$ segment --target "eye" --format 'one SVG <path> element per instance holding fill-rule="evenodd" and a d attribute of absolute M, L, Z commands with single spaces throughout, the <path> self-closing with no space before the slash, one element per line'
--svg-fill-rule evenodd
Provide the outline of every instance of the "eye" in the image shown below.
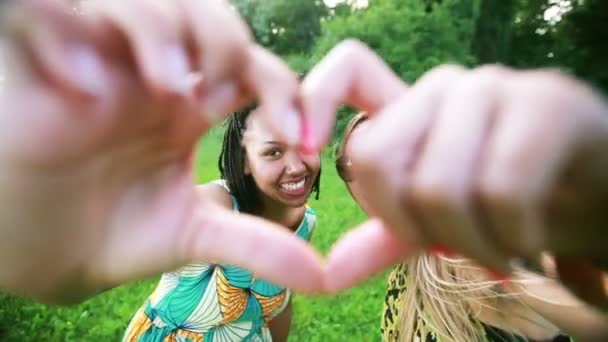
<path fill-rule="evenodd" d="M 277 158 L 281 156 L 282 155 L 282 151 L 278 149 L 271 149 L 264 152 L 264 156 L 272 157 L 273 158 Z"/>

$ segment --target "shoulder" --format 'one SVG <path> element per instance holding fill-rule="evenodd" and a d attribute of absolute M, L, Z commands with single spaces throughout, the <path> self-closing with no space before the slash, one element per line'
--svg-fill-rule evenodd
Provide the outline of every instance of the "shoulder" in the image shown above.
<path fill-rule="evenodd" d="M 307 219 L 316 221 L 317 216 L 316 211 L 312 208 L 310 206 L 306 205 L 305 211 L 304 214 Z"/>
<path fill-rule="evenodd" d="M 302 218 L 298 228 L 296 229 L 295 234 L 306 241 L 310 241 L 310 239 L 315 228 L 317 219 L 314 210 L 307 205 L 305 209 L 304 214 Z"/>
<path fill-rule="evenodd" d="M 314 209 L 313 209 L 307 205 L 304 213 L 306 221 L 308 222 L 309 230 L 312 231 L 316 225 L 317 223 L 317 215 Z"/>
<path fill-rule="evenodd" d="M 221 206 L 229 209 L 233 207 L 233 202 L 231 194 L 221 181 L 214 181 L 212 182 L 196 186 L 196 190 L 198 198 L 205 198 L 205 200 L 209 200 Z"/>
<path fill-rule="evenodd" d="M 316 215 L 316 211 L 311 207 L 307 204 L 306 206 L 305 213 L 307 215 L 317 216 Z"/>

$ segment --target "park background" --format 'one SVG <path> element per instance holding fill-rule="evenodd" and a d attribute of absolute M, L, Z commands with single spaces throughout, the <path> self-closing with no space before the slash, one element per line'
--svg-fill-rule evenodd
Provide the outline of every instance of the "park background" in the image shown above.
<path fill-rule="evenodd" d="M 232 0 L 233 5 L 246 20 L 259 43 L 285 59 L 294 70 L 304 74 L 338 42 L 346 38 L 358 38 L 379 54 L 404 81 L 412 83 L 425 72 L 442 63 L 457 63 L 472 67 L 482 64 L 499 63 L 519 68 L 556 67 L 591 83 L 600 91 L 608 91 L 608 0 L 353 0 L 349 1 L 331 0 Z M 159 278 L 155 278 L 123 285 L 79 305 L 71 307 L 56 307 L 37 304 L 27 300 L 0 293 L 0 341 L 118 341 L 133 314 L 153 289 Z M 316 297 L 294 296 L 294 319 L 290 341 L 378 341 L 386 274 L 382 274 L 358 287 L 337 295 Z M 309 202 L 318 212 L 319 222 L 311 243 L 324 254 L 345 229 L 363 221 L 365 217 L 351 199 L 333 167 L 332 152 L 330 148 L 323 153 L 323 173 L 320 199 Z M 205 182 L 218 177 L 217 163 L 223 131 L 219 125 L 202 138 L 197 153 L 197 182 Z M 333 142 L 340 140 L 340 133 L 353 111 L 349 108 L 340 108 Z"/>

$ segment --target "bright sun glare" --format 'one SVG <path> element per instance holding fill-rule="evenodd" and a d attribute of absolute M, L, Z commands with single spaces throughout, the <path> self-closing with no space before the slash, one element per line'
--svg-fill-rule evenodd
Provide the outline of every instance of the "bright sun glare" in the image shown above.
<path fill-rule="evenodd" d="M 330 7 L 333 7 L 340 3 L 346 2 L 346 0 L 323 0 L 326 5 Z M 353 3 L 355 7 L 366 7 L 368 4 L 368 0 L 352 0 L 352 4 Z"/>

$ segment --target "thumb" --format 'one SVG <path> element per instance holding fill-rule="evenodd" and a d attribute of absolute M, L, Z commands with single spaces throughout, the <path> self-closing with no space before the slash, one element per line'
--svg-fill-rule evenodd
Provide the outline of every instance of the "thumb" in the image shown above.
<path fill-rule="evenodd" d="M 371 219 L 343 236 L 334 246 L 330 252 L 327 263 L 327 273 L 326 286 L 329 291 L 334 292 L 350 287 L 399 262 L 417 252 L 417 250 L 410 247 L 400 240 L 378 219 Z"/>
<path fill-rule="evenodd" d="M 270 52 L 258 46 L 254 46 L 250 51 L 250 60 L 244 74 L 245 83 L 252 94 L 258 99 L 265 122 L 290 145 L 295 145 L 299 143 L 301 126 L 300 115 L 296 109 L 296 101 L 299 85 L 297 76 L 284 61 Z"/>
<path fill-rule="evenodd" d="M 233 264 L 246 268 L 255 273 L 259 277 L 295 290 L 308 293 L 322 291 L 324 268 L 320 256 L 304 241 L 283 227 L 253 216 L 245 214 L 236 214 L 226 209 L 217 207 L 211 210 L 201 210 L 194 216 L 193 223 L 182 237 L 175 237 L 182 240 L 184 244 L 183 253 L 180 258 L 185 262 L 208 262 Z"/>
<path fill-rule="evenodd" d="M 298 80 L 295 73 L 290 70 L 288 65 L 278 57 L 262 47 L 255 45 L 247 49 L 247 59 L 244 70 L 237 83 L 227 83 L 208 90 L 204 97 L 202 107 L 209 125 L 213 124 L 222 119 L 226 113 L 231 113 L 253 103 L 257 104 L 263 114 L 263 118 L 270 127 L 290 144 L 294 145 L 299 142 L 301 125 L 300 120 L 300 115 L 296 110 L 296 102 L 299 86 Z M 198 91 L 195 87 L 195 93 L 200 97 L 203 92 L 198 85 Z"/>
<path fill-rule="evenodd" d="M 142 279 L 165 272 L 169 272 L 191 263 L 223 263 L 236 265 L 247 269 L 260 278 L 305 293 L 320 292 L 323 288 L 324 268 L 320 257 L 306 242 L 282 227 L 258 218 L 244 214 L 238 214 L 214 204 L 204 203 L 193 209 L 185 222 L 181 223 L 157 217 L 151 225 L 130 229 L 121 229 L 121 234 L 109 241 L 90 267 L 88 280 L 91 286 L 109 288 L 130 281 Z"/>

